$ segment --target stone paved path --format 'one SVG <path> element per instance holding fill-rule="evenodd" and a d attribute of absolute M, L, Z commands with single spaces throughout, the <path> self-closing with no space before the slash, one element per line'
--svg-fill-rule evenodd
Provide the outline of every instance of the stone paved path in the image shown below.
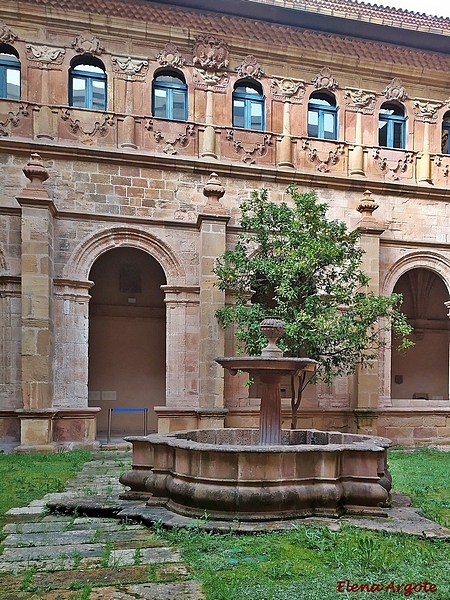
<path fill-rule="evenodd" d="M 120 522 L 109 518 L 48 515 L 45 504 L 50 501 L 67 501 L 74 497 L 98 495 L 116 497 L 124 489 L 118 482 L 119 475 L 131 467 L 131 452 L 96 451 L 92 462 L 86 463 L 76 478 L 67 483 L 67 491 L 61 494 L 48 494 L 41 500 L 33 501 L 27 507 L 11 509 L 8 514 L 10 521 L 4 528 L 5 539 L 1 542 L 3 549 L 0 559 L 0 600 L 136 600 L 140 598 L 150 600 L 198 600 L 204 598 L 198 583 L 193 580 L 188 568 L 182 561 L 177 551 L 168 547 L 147 528 L 141 525 Z"/>

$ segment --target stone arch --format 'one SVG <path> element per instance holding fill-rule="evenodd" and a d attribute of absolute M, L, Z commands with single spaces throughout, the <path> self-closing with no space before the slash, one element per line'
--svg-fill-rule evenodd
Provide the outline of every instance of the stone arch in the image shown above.
<path fill-rule="evenodd" d="M 172 249 L 164 242 L 153 235 L 146 232 L 128 227 L 115 227 L 99 232 L 78 246 L 73 253 L 64 272 L 64 277 L 68 279 L 78 279 L 87 280 L 92 266 L 99 256 L 112 249 L 125 246 L 142 250 L 152 256 L 160 264 L 164 271 L 168 285 L 179 285 L 185 282 L 185 272 L 183 267 Z"/>
<path fill-rule="evenodd" d="M 416 251 L 408 254 L 404 256 L 393 265 L 388 272 L 385 277 L 381 287 L 381 293 L 387 295 L 391 294 L 397 281 L 408 271 L 413 269 L 420 268 L 428 269 L 437 274 L 443 281 L 450 295 L 450 260 L 437 253 L 431 252 L 426 252 Z"/>

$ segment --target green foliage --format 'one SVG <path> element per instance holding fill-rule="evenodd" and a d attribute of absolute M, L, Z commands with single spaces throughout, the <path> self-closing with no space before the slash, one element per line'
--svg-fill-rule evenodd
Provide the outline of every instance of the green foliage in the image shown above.
<path fill-rule="evenodd" d="M 369 280 L 362 270 L 363 249 L 359 245 L 359 231 L 349 231 L 345 223 L 327 219 L 327 205 L 318 201 L 315 192 L 299 193 L 294 185 L 287 190 L 293 201 L 291 205 L 269 201 L 267 190 L 255 191 L 249 200 L 241 204 L 241 233 L 234 249 L 226 251 L 213 271 L 218 277 L 218 287 L 223 290 L 234 290 L 235 303 L 218 310 L 216 314 L 224 328 L 237 324 L 236 336 L 241 343 L 240 350 L 252 355 L 259 354 L 266 341 L 259 330 L 259 323 L 265 316 L 277 316 L 285 321 L 287 331 L 277 344 L 290 356 L 307 356 L 319 361 L 317 377 L 329 383 L 334 376 L 352 373 L 358 364 L 368 364 L 376 357 L 383 342 L 382 330 L 393 331 L 399 337 L 398 347 L 403 350 L 412 344 L 407 338 L 411 330 L 399 308 L 402 298 L 397 293 L 387 297 L 375 295 L 368 287 Z M 252 303 L 247 301 L 252 294 Z"/>

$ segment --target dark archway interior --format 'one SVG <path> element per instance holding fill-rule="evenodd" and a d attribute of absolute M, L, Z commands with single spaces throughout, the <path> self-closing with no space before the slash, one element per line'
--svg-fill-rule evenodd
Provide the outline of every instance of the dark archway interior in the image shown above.
<path fill-rule="evenodd" d="M 90 278 L 94 283 L 91 292 L 89 312 L 89 405 L 102 407 L 98 420 L 98 431 L 102 437 L 107 431 L 108 408 L 139 408 L 148 407 L 148 430 L 157 430 L 157 421 L 153 406 L 165 405 L 165 315 L 164 294 L 160 287 L 166 283 L 164 272 L 156 260 L 141 250 L 130 248 L 118 248 L 107 252 L 97 259 L 90 272 Z M 112 414 L 112 431 L 113 435 L 143 433 L 143 412 L 117 412 Z"/>

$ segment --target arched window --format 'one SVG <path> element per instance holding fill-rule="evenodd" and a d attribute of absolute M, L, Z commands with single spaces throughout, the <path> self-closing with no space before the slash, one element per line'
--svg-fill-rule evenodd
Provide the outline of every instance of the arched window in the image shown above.
<path fill-rule="evenodd" d="M 265 125 L 264 120 L 264 97 L 261 85 L 256 82 L 250 81 L 238 81 L 235 85 L 232 98 L 233 106 L 233 127 L 237 127 L 258 130 L 264 130 Z"/>
<path fill-rule="evenodd" d="M 450 154 L 449 135 L 450 137 L 450 112 L 446 112 L 443 118 L 442 124 L 441 147 L 441 152 L 444 154 Z"/>
<path fill-rule="evenodd" d="M 98 110 L 106 110 L 107 105 L 106 84 L 106 75 L 103 63 L 99 60 L 93 57 L 81 57 L 73 62 L 69 74 L 69 105 L 74 107 Z"/>
<path fill-rule="evenodd" d="M 155 117 L 181 121 L 187 120 L 187 87 L 184 78 L 181 74 L 170 71 L 158 72 L 153 81 L 153 93 L 152 104 L 153 108 L 152 113 Z"/>
<path fill-rule="evenodd" d="M 0 98 L 6 98 L 14 100 L 20 100 L 21 78 L 21 67 L 17 52 L 10 46 L 0 44 Z"/>
<path fill-rule="evenodd" d="M 405 127 L 406 121 L 403 106 L 393 103 L 385 103 L 380 107 L 379 120 L 379 146 L 401 149 L 405 147 Z"/>
<path fill-rule="evenodd" d="M 311 94 L 308 105 L 308 137 L 337 140 L 337 109 L 335 96 L 325 91 L 319 91 Z"/>

